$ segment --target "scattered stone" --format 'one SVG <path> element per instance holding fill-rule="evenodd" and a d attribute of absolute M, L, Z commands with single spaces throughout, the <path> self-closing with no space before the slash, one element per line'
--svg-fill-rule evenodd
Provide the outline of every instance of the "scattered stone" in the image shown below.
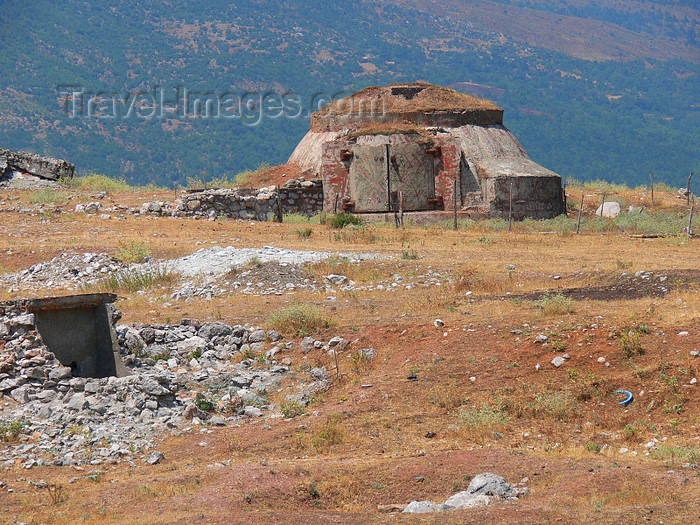
<path fill-rule="evenodd" d="M 435 327 L 440 328 L 445 326 L 445 322 L 442 320 L 438 318 L 439 319 L 435 319 L 433 324 L 434 324 Z"/>
<path fill-rule="evenodd" d="M 160 463 L 165 457 L 164 453 L 157 451 L 153 451 L 149 456 L 146 461 L 148 464 L 153 465 Z"/>
<path fill-rule="evenodd" d="M 562 356 L 556 356 L 551 362 L 552 365 L 558 368 L 559 367 L 563 365 L 566 361 L 566 359 Z"/>

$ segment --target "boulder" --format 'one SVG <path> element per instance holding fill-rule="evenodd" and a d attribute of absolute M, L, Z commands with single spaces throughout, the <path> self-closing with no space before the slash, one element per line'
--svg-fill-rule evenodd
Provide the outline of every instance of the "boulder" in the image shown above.
<path fill-rule="evenodd" d="M 621 211 L 621 207 L 619 203 L 614 201 L 609 201 L 611 202 L 606 202 L 602 205 L 598 207 L 596 211 L 596 215 L 609 218 L 614 218 L 618 216 Z"/>

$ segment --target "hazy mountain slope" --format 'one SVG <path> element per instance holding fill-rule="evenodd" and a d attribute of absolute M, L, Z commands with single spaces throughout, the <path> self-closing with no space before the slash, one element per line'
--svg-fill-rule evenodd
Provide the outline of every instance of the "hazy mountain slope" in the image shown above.
<path fill-rule="evenodd" d="M 282 163 L 309 126 L 305 113 L 258 120 L 260 101 L 236 118 L 212 118 L 164 112 L 145 119 L 149 111 L 133 111 L 136 94 L 164 93 L 166 103 L 172 103 L 177 89 L 198 92 L 202 99 L 250 93 L 298 93 L 304 110 L 313 110 L 321 98 L 370 85 L 400 80 L 424 80 L 457 87 L 475 83 L 488 86 L 480 89 L 506 109 L 505 120 L 535 160 L 565 175 L 584 179 L 601 177 L 641 184 L 651 168 L 659 179 L 680 184 L 697 165 L 700 152 L 697 25 L 699 8 L 677 2 L 605 1 L 603 10 L 586 10 L 587 2 L 557 1 L 466 2 L 368 1 L 355 3 L 308 1 L 222 3 L 210 0 L 193 3 L 158 3 L 134 0 L 53 3 L 42 0 L 6 0 L 0 14 L 0 146 L 68 157 L 82 171 L 94 170 L 141 182 L 184 183 L 188 177 L 229 176 L 263 162 Z M 103 94 L 87 119 L 87 104 L 74 116 L 68 88 Z M 656 24 L 656 12 L 670 13 Z M 624 15 L 631 23 L 616 20 Z"/>

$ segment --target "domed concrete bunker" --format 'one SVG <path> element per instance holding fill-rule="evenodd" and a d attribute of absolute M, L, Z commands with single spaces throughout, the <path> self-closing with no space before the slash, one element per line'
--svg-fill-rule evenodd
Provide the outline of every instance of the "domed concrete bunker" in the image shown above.
<path fill-rule="evenodd" d="M 407 83 L 367 88 L 331 104 L 311 115 L 311 129 L 297 146 L 289 160 L 306 172 L 323 180 L 324 211 L 383 215 L 394 211 L 438 213 L 457 209 L 459 215 L 477 218 L 508 218 L 510 209 L 514 220 L 552 218 L 566 211 L 561 176 L 532 161 L 518 141 L 503 125 L 503 110 L 490 102 L 446 88 L 425 83 Z"/>

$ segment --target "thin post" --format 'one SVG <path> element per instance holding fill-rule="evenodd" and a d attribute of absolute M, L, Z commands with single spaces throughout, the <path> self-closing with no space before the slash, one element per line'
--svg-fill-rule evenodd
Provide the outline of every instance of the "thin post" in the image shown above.
<path fill-rule="evenodd" d="M 690 213 L 688 228 L 687 233 L 688 237 L 692 237 L 692 222 L 694 210 L 694 203 L 695 199 L 693 194 L 692 198 L 692 202 L 691 206 Z"/>
<path fill-rule="evenodd" d="M 337 192 L 335 196 L 334 209 L 334 214 L 337 214 L 337 209 L 339 197 L 339 195 Z"/>
<path fill-rule="evenodd" d="M 453 228 L 456 232 L 458 228 L 457 217 L 457 182 L 456 177 L 453 183 Z"/>
<path fill-rule="evenodd" d="M 583 192 L 581 196 L 581 201 L 578 214 L 577 226 L 576 230 L 576 234 L 580 234 L 580 227 L 582 215 L 583 205 L 584 201 L 584 197 Z"/>
<path fill-rule="evenodd" d="M 654 204 L 654 186 L 652 173 L 653 172 L 649 171 L 650 182 L 651 188 L 651 201 L 652 207 Z"/>
<path fill-rule="evenodd" d="M 605 199 L 606 195 L 605 192 L 603 192 L 602 197 L 601 209 L 600 216 L 602 217 L 604 213 L 604 209 Z"/>
<path fill-rule="evenodd" d="M 513 231 L 512 230 L 512 191 L 513 183 L 511 180 L 510 184 L 509 195 L 509 209 L 508 224 L 509 232 Z"/>
<path fill-rule="evenodd" d="M 276 213 L 278 222 L 282 223 L 283 221 L 283 216 L 280 191 L 280 187 L 281 186 L 277 185 L 276 200 L 276 209 L 277 207 Z"/>
<path fill-rule="evenodd" d="M 686 194 L 687 198 L 687 204 L 690 205 L 691 196 L 690 195 L 690 187 L 691 179 L 694 173 L 695 172 L 691 172 L 688 178 L 687 185 L 687 190 Z"/>
<path fill-rule="evenodd" d="M 400 191 L 399 194 L 399 218 L 401 227 L 405 226 L 404 225 L 404 196 L 402 191 Z"/>

